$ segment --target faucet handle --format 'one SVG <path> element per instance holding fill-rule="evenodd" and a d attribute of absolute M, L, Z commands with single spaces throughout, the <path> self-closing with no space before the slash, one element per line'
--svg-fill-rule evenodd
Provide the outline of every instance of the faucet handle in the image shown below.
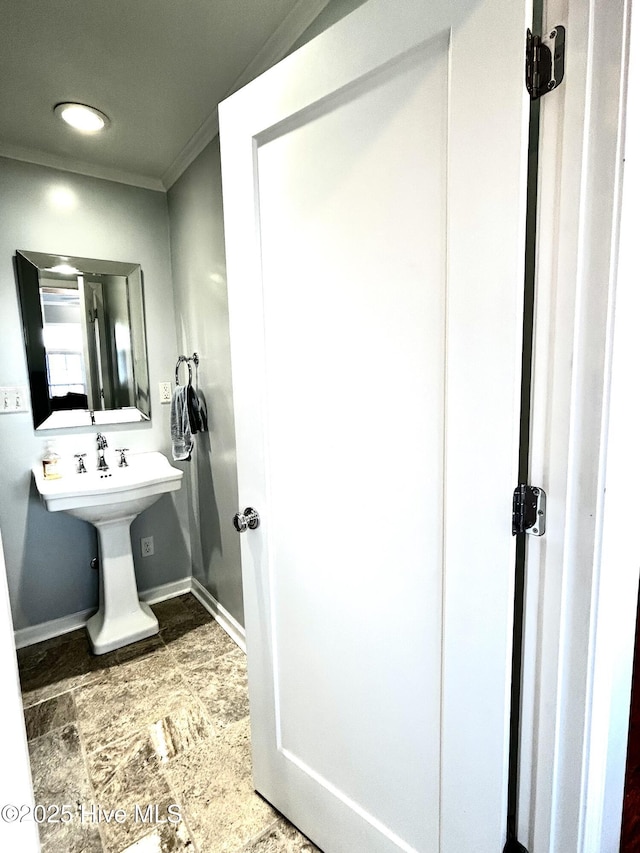
<path fill-rule="evenodd" d="M 124 453 L 128 452 L 129 448 L 116 448 L 116 452 L 120 454 L 120 459 L 118 463 L 119 467 L 128 466 L 128 462 Z"/>
<path fill-rule="evenodd" d="M 84 453 L 77 453 L 79 454 L 74 454 L 74 458 L 78 459 L 76 470 L 79 474 L 88 472 L 84 464 L 84 457 L 88 454 Z"/>

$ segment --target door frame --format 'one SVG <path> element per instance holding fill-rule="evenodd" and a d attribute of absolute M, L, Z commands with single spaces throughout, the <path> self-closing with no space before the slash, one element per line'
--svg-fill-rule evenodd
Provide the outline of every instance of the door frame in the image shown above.
<path fill-rule="evenodd" d="M 4 757 L 3 769 L 0 773 L 0 807 L 9 804 L 24 808 L 22 814 L 28 808 L 28 819 L 21 821 L 0 820 L 0 839 L 3 849 L 21 850 L 25 853 L 37 853 L 40 849 L 38 826 L 33 819 L 34 796 L 25 722 L 13 631 L 13 623 L 10 607 L 2 538 L 0 532 L 0 681 L 2 685 L 4 713 L 7 734 L 5 746 L 8 752 Z"/>
<path fill-rule="evenodd" d="M 530 459 L 530 482 L 547 490 L 547 533 L 543 539 L 531 540 L 528 547 L 521 750 L 522 766 L 519 809 L 519 838 L 531 853 L 617 851 L 627 729 L 622 746 L 616 728 L 626 711 L 627 727 L 635 608 L 625 607 L 613 618 L 616 631 L 628 640 L 614 648 L 610 641 L 612 622 L 602 617 L 613 602 L 632 595 L 633 578 L 622 585 L 602 559 L 603 536 L 612 517 L 604 503 L 606 469 L 622 170 L 630 0 L 546 0 L 544 32 L 561 23 L 567 26 L 566 82 L 541 103 L 541 116 L 537 264 Z M 626 553 L 630 552 L 632 531 L 627 530 Z M 618 680 L 606 676 L 615 664 Z"/>

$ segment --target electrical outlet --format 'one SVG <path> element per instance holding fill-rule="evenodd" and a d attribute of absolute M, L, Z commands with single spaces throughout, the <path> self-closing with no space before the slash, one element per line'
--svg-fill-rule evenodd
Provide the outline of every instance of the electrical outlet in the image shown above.
<path fill-rule="evenodd" d="M 159 392 L 160 402 L 163 404 L 170 403 L 172 398 L 172 389 L 171 382 L 159 382 Z"/>
<path fill-rule="evenodd" d="M 141 553 L 142 557 L 150 556 L 154 554 L 154 541 L 152 536 L 141 538 Z"/>

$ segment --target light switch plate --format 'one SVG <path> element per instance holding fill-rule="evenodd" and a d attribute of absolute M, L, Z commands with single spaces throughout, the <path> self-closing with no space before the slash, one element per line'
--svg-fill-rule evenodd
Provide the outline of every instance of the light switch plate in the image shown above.
<path fill-rule="evenodd" d="M 28 401 L 28 390 L 27 386 L 4 386 L 0 388 L 0 414 L 8 414 L 22 412 L 26 412 L 29 410 Z"/>

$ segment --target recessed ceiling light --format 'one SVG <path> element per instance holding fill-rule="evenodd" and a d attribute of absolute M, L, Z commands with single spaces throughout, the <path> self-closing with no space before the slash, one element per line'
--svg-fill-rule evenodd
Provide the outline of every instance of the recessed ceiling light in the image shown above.
<path fill-rule="evenodd" d="M 67 102 L 58 104 L 54 107 L 54 112 L 72 127 L 84 133 L 95 133 L 105 128 L 109 123 L 108 117 L 100 111 L 92 107 L 76 103 Z"/>

